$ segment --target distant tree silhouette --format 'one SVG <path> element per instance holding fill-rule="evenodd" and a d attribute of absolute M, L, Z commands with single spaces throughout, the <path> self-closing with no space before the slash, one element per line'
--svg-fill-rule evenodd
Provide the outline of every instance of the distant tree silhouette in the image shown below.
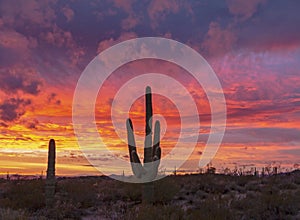
<path fill-rule="evenodd" d="M 215 174 L 216 172 L 216 168 L 211 165 L 213 164 L 207 164 L 207 168 L 206 173 L 209 174 Z"/>

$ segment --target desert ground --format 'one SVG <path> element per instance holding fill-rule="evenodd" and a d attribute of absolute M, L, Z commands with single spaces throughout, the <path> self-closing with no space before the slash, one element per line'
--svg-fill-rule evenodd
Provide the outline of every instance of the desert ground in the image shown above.
<path fill-rule="evenodd" d="M 15 219 L 78 219 L 90 220 L 97 219 L 215 219 L 300 219 L 300 169 L 292 172 L 265 176 L 244 175 L 240 176 L 235 175 L 211 174 L 171 175 L 153 183 L 155 200 L 154 204 L 145 204 L 142 200 L 143 185 L 139 184 L 125 183 L 104 176 L 92 177 L 56 178 L 55 204 L 50 208 L 45 206 L 45 179 L 33 179 L 29 180 L 19 179 L 12 180 L 0 179 L 0 219 L 6 220 Z"/>

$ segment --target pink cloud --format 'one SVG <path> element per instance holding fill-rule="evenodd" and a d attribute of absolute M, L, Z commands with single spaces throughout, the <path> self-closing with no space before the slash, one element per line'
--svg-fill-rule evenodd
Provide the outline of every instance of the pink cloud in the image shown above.
<path fill-rule="evenodd" d="M 139 22 L 139 19 L 137 17 L 133 16 L 130 16 L 128 17 L 121 22 L 121 25 L 124 30 L 128 30 L 135 27 Z"/>
<path fill-rule="evenodd" d="M 35 48 L 37 45 L 37 40 L 31 37 L 27 37 L 13 30 L 2 30 L 4 31 L 0 31 L 0 45 L 7 48 L 21 50 L 25 50 L 29 48 Z"/>
<path fill-rule="evenodd" d="M 68 57 L 71 61 L 72 64 L 77 64 L 85 54 L 85 50 L 77 45 L 77 44 L 73 37 L 71 32 L 67 31 L 66 31 L 55 25 L 53 25 L 52 30 L 47 32 L 44 32 L 40 34 L 40 38 L 44 40 L 48 43 L 59 48 L 65 47 L 66 48 L 67 48 L 66 54 L 67 52 Z"/>
<path fill-rule="evenodd" d="M 115 39 L 111 38 L 100 42 L 98 45 L 97 53 L 99 53 L 108 48 L 111 47 L 111 46 L 126 40 L 132 39 L 137 37 L 137 35 L 133 32 L 124 32 L 126 33 L 122 33 L 121 36 L 117 39 Z"/>
<path fill-rule="evenodd" d="M 69 23 L 73 18 L 74 16 L 74 12 L 71 8 L 67 7 L 64 7 L 63 9 L 62 7 L 62 12 L 66 18 Z"/>
<path fill-rule="evenodd" d="M 132 5 L 135 1 L 136 0 L 114 0 L 114 5 L 118 8 L 123 9 L 128 15 L 128 17 L 122 21 L 121 20 L 121 25 L 123 29 L 128 30 L 135 27 L 138 23 L 139 24 L 140 19 L 138 18 L 138 14 L 137 12 L 133 10 Z"/>
<path fill-rule="evenodd" d="M 222 29 L 219 24 L 219 23 L 215 22 L 211 22 L 209 26 L 209 29 L 202 44 L 202 48 L 210 55 L 214 55 L 223 54 L 231 51 L 233 48 L 234 43 L 237 41 L 237 37 L 235 35 L 231 30 L 227 29 Z"/>
<path fill-rule="evenodd" d="M 56 18 L 55 11 L 50 6 L 56 2 L 56 0 L 47 0 L 43 1 L 29 0 L 25 1 L 19 0 L 5 0 L 0 3 L 0 10 L 3 20 L 5 24 L 11 24 L 24 25 L 28 21 L 34 24 L 42 25 L 45 27 L 49 26 Z"/>
<path fill-rule="evenodd" d="M 114 0 L 113 2 L 116 7 L 121 8 L 128 13 L 131 13 L 132 11 L 132 4 L 136 1 L 134 0 Z"/>
<path fill-rule="evenodd" d="M 54 26 L 52 31 L 49 31 L 45 33 L 42 33 L 41 36 L 42 39 L 46 40 L 47 43 L 54 45 L 58 47 L 66 46 L 67 47 L 72 47 L 72 46 L 74 43 L 72 36 L 72 35 L 70 32 L 62 30 L 62 29 L 56 26 Z"/>
<path fill-rule="evenodd" d="M 245 20 L 251 17 L 256 11 L 258 6 L 266 2 L 266 0 L 253 0 L 249 1 L 241 0 L 226 0 L 228 5 L 229 10 L 232 14 L 237 16 L 241 16 L 243 20 Z"/>
<path fill-rule="evenodd" d="M 151 19 L 152 23 L 151 25 L 154 27 L 155 27 L 160 23 L 158 22 L 166 16 L 166 14 L 167 14 L 171 12 L 174 13 L 178 12 L 180 7 L 177 1 L 175 0 L 167 0 L 163 1 L 155 0 L 153 2 L 152 0 L 148 8 L 148 14 Z"/>

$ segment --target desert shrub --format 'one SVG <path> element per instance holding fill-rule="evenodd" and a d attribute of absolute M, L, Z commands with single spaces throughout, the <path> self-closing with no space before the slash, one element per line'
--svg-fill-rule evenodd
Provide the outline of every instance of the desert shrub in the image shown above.
<path fill-rule="evenodd" d="M 141 201 L 142 199 L 142 193 L 141 184 L 128 183 L 124 183 L 123 186 L 124 191 L 125 195 L 125 197 L 128 199 L 126 200 L 133 201 Z"/>
<path fill-rule="evenodd" d="M 173 198 L 178 192 L 180 188 L 179 184 L 171 178 L 168 177 L 163 179 L 153 182 L 154 186 L 154 189 L 155 201 L 159 203 L 165 203 L 168 201 L 172 200 Z M 142 190 L 143 184 L 127 183 L 122 183 L 120 187 L 122 187 L 119 189 L 122 189 L 123 200 L 141 202 L 142 198 Z"/>
<path fill-rule="evenodd" d="M 48 219 L 71 219 L 78 220 L 82 218 L 80 217 L 84 214 L 82 210 L 77 208 L 74 204 L 64 201 L 57 201 L 56 205 L 55 205 L 54 209 L 50 210 L 47 210 L 46 215 Z"/>
<path fill-rule="evenodd" d="M 275 203 L 276 207 L 278 210 L 278 211 L 282 217 L 282 218 L 287 215 L 295 215 L 299 212 L 300 208 L 300 195 L 295 194 L 291 192 L 283 192 L 278 195 L 279 198 L 277 198 L 277 203 Z"/>
<path fill-rule="evenodd" d="M 293 176 L 293 182 L 298 185 L 300 185 L 300 169 L 298 169 L 292 172 Z"/>
<path fill-rule="evenodd" d="M 211 179 L 207 181 L 204 179 L 202 183 L 198 185 L 195 186 L 195 189 L 204 191 L 204 192 L 212 194 L 224 194 L 229 192 L 229 187 L 228 189 L 227 183 L 219 179 L 211 180 Z"/>
<path fill-rule="evenodd" d="M 248 183 L 245 185 L 245 190 L 248 191 L 260 191 L 260 186 L 257 181 L 252 181 Z"/>
<path fill-rule="evenodd" d="M 280 189 L 289 190 L 293 190 L 298 188 L 298 187 L 295 183 L 287 181 L 285 181 L 283 182 L 279 184 L 278 184 Z"/>
<path fill-rule="evenodd" d="M 251 181 L 256 179 L 258 177 L 247 175 L 249 176 L 237 176 L 235 179 L 237 185 L 243 187 L 248 183 Z"/>
<path fill-rule="evenodd" d="M 30 213 L 30 220 L 53 220 L 66 219 L 64 220 L 70 219 L 79 220 L 84 214 L 82 210 L 77 208 L 74 204 L 65 202 L 60 201 L 62 200 L 57 200 L 54 206 L 55 207 L 41 209 L 33 213 Z"/>
<path fill-rule="evenodd" d="M 272 194 L 262 195 L 261 199 L 259 203 L 263 209 L 261 213 L 261 217 L 265 219 L 267 218 L 272 219 L 282 219 L 286 216 L 291 215 L 295 215 L 299 209 L 299 205 L 296 204 L 296 202 L 293 197 L 292 194 L 288 193 L 284 193 L 278 194 L 280 193 L 276 193 Z"/>
<path fill-rule="evenodd" d="M 62 203 L 71 203 L 77 207 L 80 208 L 86 208 L 91 207 L 95 204 L 97 196 L 97 193 L 94 180 L 82 179 L 77 179 L 73 178 L 75 179 L 66 179 L 58 182 L 57 185 L 57 189 L 59 197 Z"/>
<path fill-rule="evenodd" d="M 216 219 L 214 220 L 223 219 L 234 219 L 234 216 L 229 206 L 229 201 L 226 199 L 222 199 L 219 197 L 210 197 L 199 204 L 199 206 L 195 207 L 195 209 L 188 209 L 185 215 L 185 219 L 192 219 L 190 220 L 197 219 Z"/>
<path fill-rule="evenodd" d="M 154 183 L 155 197 L 155 201 L 161 203 L 165 203 L 172 200 L 177 193 L 178 193 L 180 189 L 180 185 L 176 182 L 174 178 L 167 178 L 169 177 L 162 179 L 155 182 Z"/>
<path fill-rule="evenodd" d="M 129 186 L 129 183 L 125 183 L 113 180 L 106 180 L 98 185 L 97 187 L 98 197 L 97 197 L 99 201 L 106 202 L 114 202 L 118 200 L 129 200 L 128 192 L 131 196 L 130 192 L 132 191 L 130 189 L 134 187 Z"/>
<path fill-rule="evenodd" d="M 224 187 L 229 191 L 237 191 L 238 189 L 238 187 L 235 182 L 231 182 L 229 183 Z"/>
<path fill-rule="evenodd" d="M 196 192 L 195 197 L 198 197 L 195 199 L 199 200 L 202 200 L 207 198 L 209 195 L 209 194 L 204 192 L 204 191 L 199 190 L 199 191 Z"/>
<path fill-rule="evenodd" d="M 177 220 L 184 219 L 184 212 L 180 207 L 171 205 L 159 205 L 155 206 L 149 205 L 142 205 L 137 208 L 133 209 L 130 210 L 127 215 L 127 219 L 148 220 L 154 220 L 152 219 L 159 220 L 169 220 L 167 219 Z"/>
<path fill-rule="evenodd" d="M 300 176 L 299 178 L 295 178 L 294 181 L 295 184 L 300 185 Z"/>
<path fill-rule="evenodd" d="M 211 186 L 211 193 L 218 194 L 225 194 L 229 192 L 228 188 L 227 188 L 223 185 L 217 183 L 212 185 Z"/>
<path fill-rule="evenodd" d="M 194 188 L 194 191 L 198 191 L 199 190 L 203 191 L 207 193 L 216 193 L 216 191 L 217 185 L 214 183 L 204 182 L 200 183 L 202 184 L 196 185 L 192 188 Z"/>
<path fill-rule="evenodd" d="M 21 210 L 4 209 L 0 208 L 0 219 L 7 220 L 27 220 L 28 218 L 28 216 L 25 211 Z"/>
<path fill-rule="evenodd" d="M 5 207 L 17 210 L 18 209 L 25 209 L 29 211 L 35 211 L 39 209 L 44 207 L 44 181 L 40 180 L 22 180 L 20 181 L 15 181 L 10 184 L 6 192 L 4 192 L 2 200 L 0 200 L 0 205 L 1 207 Z"/>
<path fill-rule="evenodd" d="M 249 219 L 283 219 L 289 216 L 293 216 L 297 214 L 297 212 L 300 208 L 299 203 L 300 205 L 300 195 L 297 199 L 297 195 L 290 192 L 280 192 L 277 188 L 273 187 L 274 188 L 265 189 L 260 193 L 253 194 L 249 192 L 246 194 L 246 198 L 240 200 L 236 200 L 232 202 L 232 207 L 237 210 L 241 210 L 241 214 L 240 218 Z"/>
<path fill-rule="evenodd" d="M 261 177 L 260 180 L 259 178 L 260 184 L 264 185 L 269 183 L 270 181 L 269 177 L 267 176 L 263 176 L 265 177 Z"/>

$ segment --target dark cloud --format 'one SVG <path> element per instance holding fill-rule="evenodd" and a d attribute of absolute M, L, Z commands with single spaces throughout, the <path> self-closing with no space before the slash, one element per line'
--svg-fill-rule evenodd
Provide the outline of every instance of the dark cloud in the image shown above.
<path fill-rule="evenodd" d="M 21 137 L 17 137 L 16 136 L 15 141 L 33 141 L 33 139 L 29 137 L 19 136 Z"/>
<path fill-rule="evenodd" d="M 65 58 L 69 56 L 77 65 L 78 57 L 84 59 L 82 48 L 86 48 L 89 59 L 97 53 L 97 45 L 103 41 L 120 38 L 124 32 L 130 31 L 138 36 L 164 36 L 168 33 L 175 39 L 185 43 L 192 42 L 198 45 L 198 49 L 202 47 L 201 52 L 213 54 L 220 52 L 224 53 L 232 49 L 239 49 L 247 47 L 259 48 L 268 47 L 275 47 L 277 43 L 286 44 L 299 44 L 300 32 L 297 28 L 300 24 L 300 19 L 298 15 L 299 1 L 282 1 L 276 0 L 267 2 L 266 0 L 240 1 L 236 0 L 212 1 L 180 1 L 174 0 L 141 2 L 137 1 L 92 1 L 88 3 L 79 1 L 70 2 L 49 0 L 44 2 L 38 2 L 31 0 L 26 1 L 26 5 L 23 1 L 15 0 L 13 1 L 2 1 L 2 7 L 0 11 L 3 15 L 4 24 L 17 29 L 17 34 L 9 35 L 22 40 L 30 46 L 31 39 L 38 39 L 38 49 L 39 57 L 49 60 L 42 52 L 46 50 L 50 57 L 57 57 L 57 52 Z M 60 66 L 58 62 L 51 66 Z"/>
<path fill-rule="evenodd" d="M 0 122 L 0 127 L 2 127 L 7 128 L 8 126 L 6 123 Z"/>
<path fill-rule="evenodd" d="M 55 93 L 51 93 L 48 97 L 48 103 L 50 103 L 56 98 L 57 94 Z"/>
<path fill-rule="evenodd" d="M 0 66 L 10 66 L 16 63 L 21 61 L 22 56 L 19 52 L 14 50 L 15 49 L 7 48 L 0 46 Z"/>
<path fill-rule="evenodd" d="M 37 125 L 39 124 L 39 121 L 35 119 L 32 120 L 28 121 L 30 120 L 24 121 L 25 126 L 30 129 L 37 129 Z"/>
<path fill-rule="evenodd" d="M 32 81 L 28 84 L 23 86 L 25 87 L 24 88 L 23 90 L 27 93 L 31 94 L 36 95 L 40 92 L 39 88 L 41 83 L 38 81 Z"/>
<path fill-rule="evenodd" d="M 264 51 L 274 49 L 294 48 L 300 46 L 300 32 L 298 27 L 300 26 L 300 18 L 299 13 L 300 1 L 287 1 L 273 0 L 275 1 L 270 1 L 265 4 L 264 3 L 264 7 L 259 7 L 253 17 L 247 21 L 241 23 L 237 25 L 237 29 L 236 33 L 239 39 L 239 46 L 248 48 L 252 48 L 256 50 L 262 50 Z"/>
<path fill-rule="evenodd" d="M 57 105 L 61 105 L 61 100 L 57 99 L 57 94 L 55 93 L 51 93 L 48 97 L 48 104 L 53 103 Z"/>
<path fill-rule="evenodd" d="M 30 105 L 31 104 L 31 100 L 29 99 L 11 98 L 6 100 L 0 104 L 0 119 L 5 122 L 12 122 L 18 119 L 23 115 L 24 115 L 26 106 Z"/>
<path fill-rule="evenodd" d="M 33 95 L 37 95 L 40 91 L 41 82 L 39 80 L 31 79 L 24 74 L 20 73 L 21 74 L 12 74 L 7 70 L 2 70 L 0 74 L 0 86 L 3 91 L 9 94 L 10 93 L 15 93 L 19 91 Z"/>

